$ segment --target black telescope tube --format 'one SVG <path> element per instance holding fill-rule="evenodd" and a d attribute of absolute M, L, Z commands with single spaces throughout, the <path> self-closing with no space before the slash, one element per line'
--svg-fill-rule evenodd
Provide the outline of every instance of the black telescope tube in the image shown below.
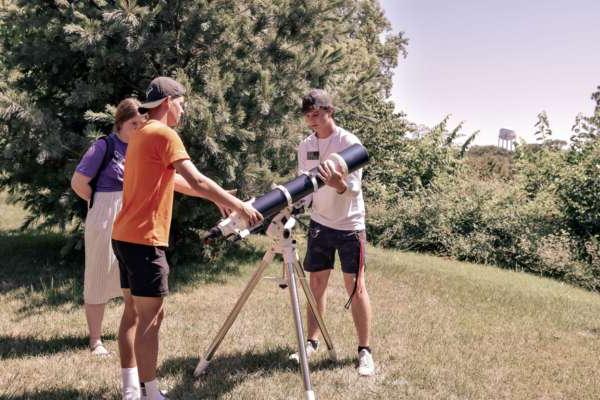
<path fill-rule="evenodd" d="M 306 174 L 302 174 L 292 180 L 281 186 L 289 193 L 291 203 L 294 203 L 308 195 L 316 191 L 312 181 L 313 176 L 319 189 L 325 184 L 318 176 L 318 168 L 313 168 Z M 280 189 L 274 189 L 269 192 L 257 198 L 252 202 L 252 206 L 261 213 L 265 220 L 275 215 L 289 205 L 287 195 Z M 350 146 L 337 154 L 344 160 L 349 174 L 359 169 L 368 163 L 369 159 L 369 155 L 364 146 L 358 143 Z M 221 230 L 217 227 L 213 227 L 204 238 L 206 239 L 213 239 L 221 236 Z"/>
<path fill-rule="evenodd" d="M 272 217 L 288 205 L 287 199 L 280 189 L 275 189 L 256 199 L 251 205 L 262 214 L 265 219 Z M 365 147 L 359 144 L 354 144 L 337 154 L 345 161 L 349 173 L 353 172 L 367 164 L 369 157 Z M 305 174 L 302 174 L 282 186 L 287 190 L 291 197 L 291 202 L 294 203 L 315 191 L 311 178 Z M 307 174 L 316 178 L 317 185 L 320 189 L 325 183 L 317 176 L 318 168 L 313 168 Z"/>

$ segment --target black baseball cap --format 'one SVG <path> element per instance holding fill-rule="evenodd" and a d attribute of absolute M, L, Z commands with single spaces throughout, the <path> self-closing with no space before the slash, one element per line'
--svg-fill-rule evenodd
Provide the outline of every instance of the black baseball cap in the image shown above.
<path fill-rule="evenodd" d="M 321 89 L 311 89 L 302 99 L 302 106 L 301 110 L 303 114 L 308 112 L 315 108 L 327 108 L 334 109 L 332 98 L 325 90 Z"/>
<path fill-rule="evenodd" d="M 182 84 L 171 78 L 167 77 L 157 77 L 151 81 L 146 91 L 146 101 L 139 106 L 138 109 L 140 113 L 144 113 L 151 109 L 157 107 L 169 96 L 173 98 L 185 95 L 185 89 Z"/>

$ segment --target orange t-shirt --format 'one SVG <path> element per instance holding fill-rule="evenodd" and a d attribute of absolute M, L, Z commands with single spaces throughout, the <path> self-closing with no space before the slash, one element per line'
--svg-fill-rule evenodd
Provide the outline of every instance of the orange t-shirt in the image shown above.
<path fill-rule="evenodd" d="M 117 216 L 113 228 L 112 238 L 121 241 L 154 246 L 168 246 L 169 233 L 172 215 L 174 192 L 174 180 L 175 170 L 172 165 L 176 161 L 189 158 L 182 141 L 176 132 L 159 121 L 150 120 L 139 130 L 133 134 L 129 142 L 125 162 L 122 209 Z"/>

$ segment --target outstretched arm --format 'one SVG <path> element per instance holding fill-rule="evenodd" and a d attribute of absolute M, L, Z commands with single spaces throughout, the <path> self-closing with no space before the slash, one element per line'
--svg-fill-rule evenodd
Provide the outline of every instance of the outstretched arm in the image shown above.
<path fill-rule="evenodd" d="M 185 195 L 195 197 L 205 197 L 199 192 L 195 191 L 187 181 L 181 175 L 177 174 L 175 176 L 175 191 L 176 191 Z M 226 217 L 230 214 L 232 210 L 228 207 L 219 202 L 214 204 L 218 207 L 222 217 Z M 230 194 L 235 194 L 237 190 L 233 189 L 234 190 L 225 190 Z"/>
<path fill-rule="evenodd" d="M 179 193 L 189 196 L 194 197 L 199 197 L 206 198 L 202 193 L 198 192 L 192 188 L 190 184 L 186 181 L 184 177 L 178 173 L 175 174 L 174 190 Z"/>
<path fill-rule="evenodd" d="M 259 222 L 262 218 L 261 214 L 248 204 L 243 202 L 219 186 L 216 182 L 200 173 L 192 162 L 188 158 L 174 162 L 173 166 L 182 179 L 176 177 L 175 183 L 177 191 L 189 195 L 199 197 L 203 197 L 213 202 L 219 206 L 236 211 L 244 218 L 247 219 L 250 225 L 254 225 Z"/>

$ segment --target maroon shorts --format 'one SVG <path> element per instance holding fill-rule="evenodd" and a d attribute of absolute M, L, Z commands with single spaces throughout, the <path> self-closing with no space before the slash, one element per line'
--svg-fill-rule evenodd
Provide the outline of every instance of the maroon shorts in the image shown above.
<path fill-rule="evenodd" d="M 364 230 L 355 231 L 343 230 L 338 230 L 330 228 L 311 220 L 308 232 L 308 241 L 306 255 L 304 262 L 304 270 L 310 272 L 315 272 L 334 268 L 335 254 L 337 250 L 341 263 L 342 272 L 346 273 L 357 274 L 360 268 L 362 262 L 364 265 L 366 242 L 366 234 Z"/>
<path fill-rule="evenodd" d="M 138 244 L 120 241 L 112 239 L 112 244 L 113 250 L 119 263 L 121 288 L 124 289 L 130 289 L 132 295 L 143 297 L 165 297 L 168 293 L 168 283 L 169 267 L 165 253 L 165 247 Z"/>

